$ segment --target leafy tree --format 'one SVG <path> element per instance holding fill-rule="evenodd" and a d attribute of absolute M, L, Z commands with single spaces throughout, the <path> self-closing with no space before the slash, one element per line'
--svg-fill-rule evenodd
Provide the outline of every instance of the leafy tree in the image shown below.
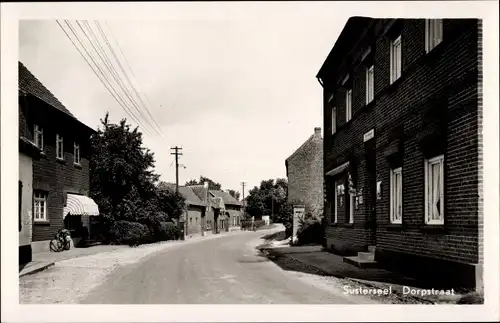
<path fill-rule="evenodd" d="M 105 222 L 108 226 L 117 221 L 146 222 L 148 218 L 160 216 L 157 220 L 165 220 L 165 214 L 169 217 L 177 217 L 178 209 L 183 207 L 182 203 L 183 199 L 179 196 L 159 190 L 156 184 L 159 177 L 154 171 L 154 154 L 148 149 L 143 146 L 142 134 L 137 127 L 133 129 L 126 123 L 126 119 L 122 119 L 118 124 L 109 123 L 109 113 L 106 113 L 104 120 L 101 119 L 101 126 L 91 138 L 90 181 L 90 195 L 97 203 Z"/>
<path fill-rule="evenodd" d="M 249 191 L 249 194 L 247 198 L 247 211 L 250 216 L 259 217 L 263 215 L 272 215 L 275 217 L 272 221 L 276 222 L 276 216 L 280 211 L 282 206 L 286 201 L 288 184 L 286 179 L 278 179 L 276 180 L 270 179 L 261 181 L 260 186 L 256 187 Z"/>
<path fill-rule="evenodd" d="M 209 190 L 221 190 L 221 184 L 216 182 L 215 182 L 209 178 L 208 177 L 200 176 L 199 181 L 197 181 L 194 179 L 190 180 L 186 182 L 186 186 L 191 185 L 202 185 L 205 183 L 203 182 L 208 182 L 209 188 Z"/>
<path fill-rule="evenodd" d="M 239 200 L 240 196 L 240 193 L 237 191 L 233 190 L 229 189 L 231 190 L 228 190 L 228 192 L 231 196 L 237 200 Z"/>

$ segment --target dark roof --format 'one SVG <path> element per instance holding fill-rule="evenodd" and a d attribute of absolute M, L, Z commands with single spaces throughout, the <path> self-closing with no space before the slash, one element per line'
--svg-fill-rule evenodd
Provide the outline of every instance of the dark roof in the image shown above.
<path fill-rule="evenodd" d="M 321 140 L 322 142 L 322 137 L 315 134 L 313 134 L 298 148 L 285 160 L 285 164 L 286 163 L 293 157 L 297 154 L 303 149 L 310 143 L 315 140 Z"/>
<path fill-rule="evenodd" d="M 229 205 L 235 205 L 240 206 L 243 204 L 228 193 L 223 191 L 217 190 L 210 190 L 209 192 L 213 195 L 217 197 L 221 197 L 223 200 L 224 204 Z"/>
<path fill-rule="evenodd" d="M 193 191 L 190 187 L 184 186 L 179 186 L 179 193 L 186 199 L 186 203 L 189 205 L 204 206 L 204 204 Z M 176 185 L 172 183 L 166 183 L 166 185 L 170 188 L 175 191 L 175 187 Z"/>
<path fill-rule="evenodd" d="M 19 90 L 32 95 L 36 97 L 55 108 L 59 110 L 67 115 L 72 117 L 76 119 L 72 113 L 40 82 L 21 62 L 18 62 L 18 86 Z"/>
<path fill-rule="evenodd" d="M 188 185 L 188 186 L 199 199 L 200 201 L 204 202 L 206 198 L 205 193 L 206 193 L 205 190 L 204 185 Z"/>
<path fill-rule="evenodd" d="M 325 74 L 332 75 L 333 66 L 339 66 L 344 61 L 345 55 L 349 48 L 356 44 L 356 43 L 364 29 L 373 21 L 373 18 L 356 16 L 349 18 L 338 38 L 334 46 L 327 57 L 316 77 L 321 78 L 325 77 Z"/>

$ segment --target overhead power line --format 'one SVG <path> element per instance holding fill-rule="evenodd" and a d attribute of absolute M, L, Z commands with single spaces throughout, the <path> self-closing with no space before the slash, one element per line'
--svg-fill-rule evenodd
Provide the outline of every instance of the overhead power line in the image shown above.
<path fill-rule="evenodd" d="M 138 83 L 137 78 L 132 68 L 123 52 L 119 43 L 115 37 L 109 25 L 105 22 L 108 29 L 119 50 L 135 80 L 137 84 Z M 146 106 L 146 110 L 148 114 L 152 119 L 156 126 L 159 127 L 159 126 L 151 115 L 149 111 Z M 152 108 L 151 100 L 149 99 L 148 95 L 144 91 L 144 95 L 149 102 L 149 106 Z M 143 103 L 142 99 L 136 91 L 137 96 L 139 97 L 144 106 L 145 106 L 144 101 Z M 100 22 L 96 21 L 97 25 L 98 24 Z"/>
<path fill-rule="evenodd" d="M 86 62 L 94 73 L 105 87 L 112 96 L 117 102 L 136 123 L 144 128 L 141 123 L 137 118 L 129 109 L 126 105 L 123 100 L 116 91 L 111 85 L 105 76 L 101 71 L 102 77 L 98 72 L 100 66 L 96 65 L 96 68 L 91 64 L 89 60 L 80 49 L 73 40 L 69 34 L 61 24 L 59 21 L 56 21 L 59 26 L 64 33 Z M 88 52 L 83 44 L 67 21 L 65 21 L 71 31 L 82 47 L 90 58 L 95 63 L 92 56 Z M 107 85 L 105 81 L 107 81 Z"/>
<path fill-rule="evenodd" d="M 143 107 L 153 122 L 161 133 L 161 127 L 156 123 L 155 118 L 151 114 L 138 92 L 135 88 L 122 65 L 113 48 L 105 34 L 99 22 L 95 20 L 95 23 L 101 33 L 101 34 L 111 50 L 111 51 L 124 75 L 142 104 Z M 111 30 L 108 25 L 108 29 L 113 37 L 118 48 L 122 54 L 122 55 L 133 75 L 135 76 L 131 67 L 125 55 L 124 55 L 118 42 L 114 37 Z M 136 81 L 137 83 L 137 78 Z"/>
<path fill-rule="evenodd" d="M 77 23 L 85 37 L 104 64 L 104 67 L 99 63 L 97 58 L 89 52 L 93 50 L 87 48 L 73 26 L 65 19 L 66 26 L 71 32 L 76 40 L 80 44 L 81 50 L 67 31 L 59 21 L 56 21 L 59 26 L 66 36 L 84 59 L 91 69 L 115 100 L 124 110 L 139 126 L 143 128 L 143 132 L 149 135 L 161 135 L 161 128 L 155 127 L 145 115 L 140 106 L 134 98 L 130 90 L 125 85 L 123 79 L 119 74 L 106 52 L 103 45 L 99 41 L 98 37 L 87 22 L 80 24 L 77 20 Z M 135 88 L 129 79 L 114 51 L 112 45 L 107 42 L 109 48 L 120 66 L 132 89 L 140 99 L 142 101 Z M 111 83 L 113 78 L 127 98 L 122 97 Z M 139 113 L 139 117 L 130 109 L 130 104 Z M 105 71 L 108 70 L 111 77 Z M 143 102 L 142 106 L 147 109 Z M 153 118 L 151 120 L 157 125 Z M 88 55 L 86 56 L 81 49 Z M 151 115 L 148 110 L 148 114 Z"/>
<path fill-rule="evenodd" d="M 123 83 L 123 81 L 112 64 L 108 58 L 106 62 L 105 56 L 107 58 L 106 51 L 102 50 L 102 55 L 99 53 L 99 49 L 95 46 L 93 42 L 100 43 L 99 42 L 98 38 L 94 38 L 94 42 L 91 39 L 90 40 L 91 29 L 88 35 L 80 23 L 81 22 L 75 21 L 89 42 L 96 52 L 99 57 L 111 74 L 112 76 L 125 94 L 132 104 L 135 109 L 147 124 L 149 129 L 155 132 L 159 135 L 159 131 L 154 128 L 147 120 L 146 116 L 144 114 L 141 110 L 134 98 L 132 97 L 130 92 Z"/>

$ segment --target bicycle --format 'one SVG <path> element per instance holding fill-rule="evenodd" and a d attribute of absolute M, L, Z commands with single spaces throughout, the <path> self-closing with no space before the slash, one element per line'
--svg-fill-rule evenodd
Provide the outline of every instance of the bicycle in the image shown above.
<path fill-rule="evenodd" d="M 54 252 L 60 252 L 64 250 L 70 250 L 71 246 L 71 236 L 70 232 L 66 229 L 59 229 L 54 236 L 54 237 L 50 242 L 50 250 Z"/>

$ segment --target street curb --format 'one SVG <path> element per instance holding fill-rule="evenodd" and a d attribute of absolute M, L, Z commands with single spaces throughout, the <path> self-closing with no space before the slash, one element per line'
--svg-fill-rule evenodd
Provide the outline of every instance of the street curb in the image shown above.
<path fill-rule="evenodd" d="M 36 273 L 47 269 L 55 265 L 55 262 L 47 262 L 49 263 L 44 263 L 40 265 L 34 265 L 33 268 L 31 268 L 27 270 L 24 272 L 20 271 L 22 272 L 19 274 L 19 277 L 23 277 L 29 275 L 35 274 Z"/>
<path fill-rule="evenodd" d="M 347 276 L 338 274 L 334 274 L 316 266 L 312 264 L 304 262 L 294 257 L 293 258 L 293 253 L 286 254 L 273 252 L 273 250 L 263 248 L 262 252 L 263 250 L 268 251 L 271 255 L 281 257 L 286 257 L 293 260 L 301 263 L 304 265 L 314 268 L 322 273 L 327 276 L 334 277 L 347 280 L 359 284 L 364 285 L 368 287 L 375 288 L 381 288 L 376 283 L 372 283 L 369 281 L 352 278 Z M 413 295 L 410 297 L 419 301 L 424 304 L 433 305 L 438 303 L 431 300 Z M 394 290 L 396 295 L 401 299 L 401 294 L 398 290 Z"/>

